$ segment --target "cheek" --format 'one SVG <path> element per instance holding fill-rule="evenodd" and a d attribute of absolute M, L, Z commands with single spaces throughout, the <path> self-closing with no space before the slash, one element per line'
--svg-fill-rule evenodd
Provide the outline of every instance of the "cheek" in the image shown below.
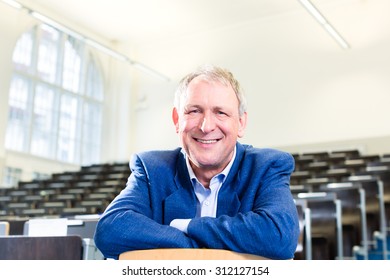
<path fill-rule="evenodd" d="M 241 132 L 240 127 L 236 122 L 231 122 L 227 123 L 224 123 L 219 126 L 222 131 L 223 131 L 225 135 L 229 135 L 232 137 L 240 137 Z"/>
<path fill-rule="evenodd" d="M 179 131 L 184 132 L 190 131 L 191 130 L 195 127 L 197 127 L 197 121 L 194 119 L 184 119 L 180 122 L 179 123 Z"/>

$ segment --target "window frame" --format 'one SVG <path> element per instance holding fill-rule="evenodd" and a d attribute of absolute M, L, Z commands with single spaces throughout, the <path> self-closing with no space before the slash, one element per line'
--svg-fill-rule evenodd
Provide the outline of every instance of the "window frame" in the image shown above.
<path fill-rule="evenodd" d="M 23 113 L 27 115 L 29 123 L 22 123 L 21 135 L 27 138 L 21 147 L 12 147 L 9 136 L 10 130 L 18 126 L 13 121 L 10 111 L 8 117 L 6 143 L 6 149 L 29 154 L 36 156 L 67 163 L 81 165 L 97 163 L 100 159 L 100 149 L 102 138 L 102 134 L 104 99 L 104 85 L 103 72 L 98 60 L 85 43 L 46 24 L 39 24 L 22 34 L 16 43 L 12 59 L 14 67 L 9 94 L 9 107 L 12 112 L 11 104 L 15 99 L 12 94 L 14 79 L 19 78 L 26 82 L 28 90 L 26 108 Z M 53 91 L 53 101 L 51 110 L 47 110 L 48 115 L 51 115 L 51 130 L 48 135 L 54 139 L 49 141 L 42 133 L 43 141 L 48 141 L 53 145 L 52 149 L 48 154 L 36 153 L 32 150 L 34 135 L 37 131 L 34 126 L 39 116 L 34 113 L 38 106 L 35 103 L 37 99 L 39 86 L 43 86 Z M 58 34 L 57 49 L 57 59 L 55 66 L 57 72 L 53 81 L 48 81 L 41 77 L 38 68 L 38 56 L 44 32 L 43 28 L 48 28 Z M 69 74 L 65 68 L 65 46 L 67 42 L 78 47 L 72 49 L 80 59 L 80 66 L 78 72 L 78 89 L 64 86 L 64 75 Z M 89 118 L 85 117 L 84 110 L 88 103 L 98 108 L 98 116 L 94 115 L 95 122 L 92 123 L 99 132 L 99 136 L 92 139 L 94 148 L 90 154 L 86 153 L 85 148 L 86 144 L 83 130 L 86 122 L 90 122 Z M 22 66 L 16 62 L 14 57 L 20 38 L 30 33 L 32 43 L 30 57 L 30 65 Z M 62 99 L 70 99 L 77 100 L 78 107 L 73 116 L 70 112 L 61 111 Z M 70 138 L 66 135 L 61 134 L 60 125 L 63 121 L 73 124 L 74 137 Z M 61 157 L 61 141 L 68 142 L 67 156 Z M 99 90 L 100 95 L 96 97 L 87 92 L 90 88 Z M 43 121 L 47 120 L 48 116 L 44 116 Z M 92 76 L 88 71 L 93 71 Z M 68 147 L 73 145 L 73 150 Z M 23 131 L 25 128 L 29 132 Z"/>

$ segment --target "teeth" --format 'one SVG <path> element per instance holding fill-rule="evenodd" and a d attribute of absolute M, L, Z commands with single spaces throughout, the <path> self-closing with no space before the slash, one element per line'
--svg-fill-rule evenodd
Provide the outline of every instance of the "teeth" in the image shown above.
<path fill-rule="evenodd" d="M 197 141 L 205 144 L 210 144 L 215 143 L 218 141 L 216 140 L 205 140 L 197 139 Z"/>

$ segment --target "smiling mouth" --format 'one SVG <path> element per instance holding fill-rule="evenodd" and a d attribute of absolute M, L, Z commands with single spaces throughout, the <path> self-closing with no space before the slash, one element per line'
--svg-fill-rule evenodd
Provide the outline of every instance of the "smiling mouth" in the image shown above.
<path fill-rule="evenodd" d="M 200 139 L 195 139 L 196 141 L 201 143 L 204 144 L 211 144 L 215 143 L 219 141 L 219 139 L 206 140 Z"/>

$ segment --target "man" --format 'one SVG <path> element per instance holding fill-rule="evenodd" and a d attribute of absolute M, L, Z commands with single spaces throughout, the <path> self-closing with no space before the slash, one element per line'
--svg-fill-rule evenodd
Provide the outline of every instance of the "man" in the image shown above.
<path fill-rule="evenodd" d="M 239 84 L 229 71 L 216 67 L 206 66 L 186 76 L 181 82 L 176 93 L 172 118 L 181 142 L 182 147 L 174 150 L 142 152 L 133 156 L 130 162 L 131 173 L 126 187 L 109 205 L 98 223 L 95 235 L 95 244 L 107 258 L 118 258 L 121 253 L 132 250 L 159 248 L 204 248 L 225 249 L 243 253 L 254 254 L 273 259 L 289 259 L 293 258 L 297 243 L 299 232 L 297 211 L 289 187 L 290 175 L 294 168 L 294 161 L 290 154 L 271 149 L 260 149 L 239 143 L 237 139 L 243 136 L 247 121 L 246 103 Z"/>

